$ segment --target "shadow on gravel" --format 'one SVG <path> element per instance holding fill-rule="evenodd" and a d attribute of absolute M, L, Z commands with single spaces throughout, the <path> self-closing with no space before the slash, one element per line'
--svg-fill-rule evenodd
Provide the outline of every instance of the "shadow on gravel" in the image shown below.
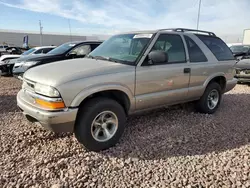
<path fill-rule="evenodd" d="M 10 112 L 15 112 L 19 110 L 17 106 L 16 99 L 16 95 L 0 95 L 0 114 L 2 114 Z"/>
<path fill-rule="evenodd" d="M 101 152 L 105 155 L 121 158 L 137 158 L 146 160 L 163 159 L 176 156 L 189 156 L 206 154 L 214 152 L 216 153 L 238 148 L 250 143 L 250 94 L 227 94 L 223 96 L 223 101 L 219 110 L 213 115 L 195 113 L 192 108 L 184 106 L 177 108 L 162 109 L 160 110 L 148 112 L 143 115 L 130 117 L 128 121 L 128 126 L 123 137 L 117 146 L 108 150 Z"/>

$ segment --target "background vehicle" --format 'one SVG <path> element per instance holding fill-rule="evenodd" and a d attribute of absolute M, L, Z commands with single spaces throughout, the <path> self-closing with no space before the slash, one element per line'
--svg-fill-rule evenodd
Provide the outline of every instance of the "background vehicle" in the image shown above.
<path fill-rule="evenodd" d="M 0 44 L 0 52 L 5 52 L 7 50 L 5 49 L 9 47 L 9 46 L 4 44 Z"/>
<path fill-rule="evenodd" d="M 237 57 L 237 59 L 246 59 L 244 58 L 248 59 L 250 56 L 250 45 L 234 45 L 230 47 L 230 48 L 233 53 L 233 55 Z"/>
<path fill-rule="evenodd" d="M 229 48 L 232 50 L 232 51 L 238 62 L 237 63 L 235 66 L 236 70 L 236 76 L 235 76 L 238 80 L 239 83 L 244 82 L 250 82 L 250 45 L 236 45 Z"/>
<path fill-rule="evenodd" d="M 225 43 L 212 32 L 201 31 L 186 29 L 163 29 L 155 31 L 146 31 L 126 33 L 113 36 L 89 54 L 87 58 L 64 61 L 33 68 L 24 74 L 23 87 L 17 96 L 17 103 L 29 120 L 40 122 L 43 126 L 56 132 L 74 132 L 77 139 L 89 150 L 98 151 L 111 147 L 117 143 L 124 130 L 127 115 L 138 111 L 156 108 L 165 105 L 172 105 L 195 100 L 197 112 L 213 114 L 218 108 L 221 101 L 221 95 L 235 87 L 237 81 L 234 77 L 235 72 L 234 67 L 236 61 L 231 51 Z"/>
<path fill-rule="evenodd" d="M 246 58 L 242 59 L 238 62 L 237 63 L 235 66 L 236 70 L 236 76 L 235 76 L 238 80 L 239 83 L 250 83 L 250 59 L 249 59 Z"/>
<path fill-rule="evenodd" d="M 2 55 L 0 58 L 0 75 L 12 75 L 12 70 L 15 63 L 15 61 L 11 61 L 11 60 L 26 56 L 37 54 L 45 54 L 52 50 L 53 49 L 57 47 L 55 46 L 41 46 L 43 47 L 38 47 L 32 48 L 24 52 L 20 55 L 13 55 L 15 54 L 7 55 Z"/>
<path fill-rule="evenodd" d="M 15 64 L 13 68 L 13 74 L 16 76 L 23 75 L 24 72 L 30 68 L 43 64 L 45 64 L 57 61 L 75 58 L 83 58 L 103 42 L 99 41 L 77 41 L 75 42 L 71 42 L 63 44 L 60 46 L 54 49 L 45 55 L 35 55 L 27 57 L 20 58 L 15 61 Z"/>

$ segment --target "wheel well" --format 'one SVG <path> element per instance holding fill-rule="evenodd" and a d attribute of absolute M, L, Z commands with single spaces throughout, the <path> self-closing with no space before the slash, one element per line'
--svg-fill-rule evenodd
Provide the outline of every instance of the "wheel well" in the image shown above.
<path fill-rule="evenodd" d="M 223 76 L 219 76 L 214 78 L 208 83 L 210 83 L 215 82 L 219 84 L 221 86 L 222 92 L 224 92 L 226 87 L 226 78 Z"/>
<path fill-rule="evenodd" d="M 124 91 L 114 90 L 108 90 L 106 91 L 102 91 L 92 94 L 86 98 L 81 102 L 80 106 L 83 106 L 86 102 L 87 101 L 90 99 L 98 97 L 104 97 L 112 99 L 118 102 L 124 109 L 127 115 L 130 108 L 130 102 L 129 98 L 126 93 L 122 92 Z"/>

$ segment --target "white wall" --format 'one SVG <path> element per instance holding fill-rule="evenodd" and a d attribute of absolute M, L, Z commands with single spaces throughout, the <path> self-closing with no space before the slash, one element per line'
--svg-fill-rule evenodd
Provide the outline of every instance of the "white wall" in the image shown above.
<path fill-rule="evenodd" d="M 250 44 L 250 29 L 247 29 L 245 30 L 244 31 L 243 44 Z"/>

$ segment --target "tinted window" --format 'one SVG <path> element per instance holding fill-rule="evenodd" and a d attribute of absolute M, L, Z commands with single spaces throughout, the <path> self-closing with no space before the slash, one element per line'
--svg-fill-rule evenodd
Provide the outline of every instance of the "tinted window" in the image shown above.
<path fill-rule="evenodd" d="M 238 45 L 236 46 L 231 46 L 230 49 L 231 49 L 233 53 L 245 53 L 249 52 L 250 46 L 242 45 Z"/>
<path fill-rule="evenodd" d="M 35 50 L 34 54 L 41 54 L 43 51 L 43 49 L 40 49 L 36 51 Z"/>
<path fill-rule="evenodd" d="M 44 55 L 45 54 L 52 50 L 53 49 L 55 48 L 46 48 L 44 49 L 43 50 Z"/>
<path fill-rule="evenodd" d="M 186 62 L 186 57 L 184 45 L 182 40 L 180 36 L 179 35 L 167 34 L 163 34 L 161 35 L 160 35 L 153 47 L 152 50 L 158 50 L 165 51 L 168 55 L 168 62 L 171 63 L 181 63 Z"/>
<path fill-rule="evenodd" d="M 48 52 L 48 54 L 56 54 L 54 55 L 59 54 L 63 54 L 67 52 L 69 50 L 76 46 L 78 44 L 72 43 L 67 43 L 63 44 L 59 46 Z"/>
<path fill-rule="evenodd" d="M 220 38 L 216 37 L 207 36 L 201 35 L 197 35 L 203 42 L 211 51 L 214 54 L 218 61 L 230 60 L 234 60 L 234 57 L 231 50 L 229 48 Z"/>
<path fill-rule="evenodd" d="M 91 51 L 92 51 L 100 45 L 101 44 L 91 44 Z"/>
<path fill-rule="evenodd" d="M 207 60 L 206 56 L 204 54 L 197 44 L 189 37 L 188 36 L 184 36 L 185 38 L 185 40 L 187 44 L 189 55 L 190 62 L 206 62 Z"/>

